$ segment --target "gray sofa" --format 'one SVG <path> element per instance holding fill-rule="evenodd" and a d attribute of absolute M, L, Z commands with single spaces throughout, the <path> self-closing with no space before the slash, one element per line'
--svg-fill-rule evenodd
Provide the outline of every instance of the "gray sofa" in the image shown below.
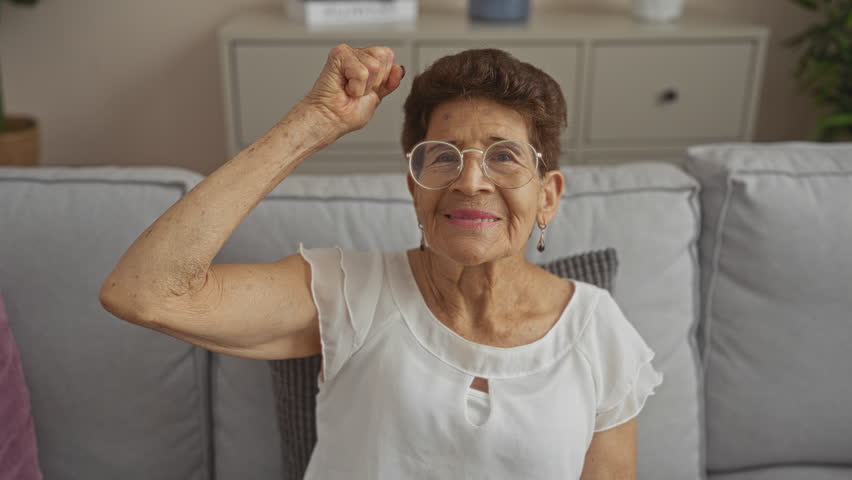
<path fill-rule="evenodd" d="M 639 480 L 695 479 L 732 480 L 852 479 L 852 172 L 852 145 L 782 144 L 718 144 L 692 148 L 683 169 L 666 162 L 564 167 L 567 183 L 559 216 L 548 228 L 547 250 L 540 255 L 531 242 L 527 255 L 536 262 L 609 246 L 617 248 L 619 264 L 613 296 L 657 355 L 653 363 L 664 373 L 664 382 L 639 415 Z M 281 449 L 268 363 L 215 354 L 110 316 L 98 303 L 99 287 L 124 251 L 144 229 L 203 178 L 192 171 L 166 167 L 0 167 L 0 285 L 29 386 L 41 465 L 46 479 L 282 479 Z M 293 175 L 276 188 L 236 230 L 214 263 L 268 262 L 296 252 L 299 241 L 310 247 L 336 246 L 364 249 L 407 249 L 420 241 L 402 173 L 337 177 Z"/>

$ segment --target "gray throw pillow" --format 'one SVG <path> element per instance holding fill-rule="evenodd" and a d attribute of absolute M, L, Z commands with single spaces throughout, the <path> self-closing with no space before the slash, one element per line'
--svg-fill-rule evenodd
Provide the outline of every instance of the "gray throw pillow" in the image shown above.
<path fill-rule="evenodd" d="M 561 278 L 569 278 L 595 285 L 614 294 L 614 280 L 618 265 L 616 250 L 610 247 L 604 249 L 587 252 L 558 259 L 548 263 L 538 265 Z"/>
<path fill-rule="evenodd" d="M 315 398 L 318 392 L 317 380 L 320 369 L 322 356 L 318 354 L 310 357 L 268 361 L 272 374 L 276 409 L 281 440 L 284 469 L 284 480 L 302 480 L 312 452 L 317 441 L 315 413 Z M 570 278 L 597 286 L 613 292 L 613 285 L 618 263 L 616 250 L 611 247 L 561 258 L 539 266 L 562 278 Z"/>

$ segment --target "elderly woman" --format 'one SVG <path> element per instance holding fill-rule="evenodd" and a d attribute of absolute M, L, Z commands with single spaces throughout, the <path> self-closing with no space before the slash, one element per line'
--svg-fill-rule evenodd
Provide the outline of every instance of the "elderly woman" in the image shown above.
<path fill-rule="evenodd" d="M 399 86 L 405 71 L 388 47 L 353 48 L 343 44 L 332 49 L 313 90 L 261 138 L 211 174 L 140 235 L 102 286 L 101 303 L 118 317 L 217 352 L 252 359 L 283 359 L 323 354 L 316 408 L 318 438 L 305 479 L 635 479 L 637 443 L 635 417 L 663 377 L 649 364 L 653 354 L 606 290 L 577 280 L 558 278 L 524 259 L 524 248 L 533 232 L 538 235 L 539 249 L 545 248 L 545 228 L 556 215 L 564 179 L 558 169 L 559 133 L 565 124 L 566 106 L 557 83 L 544 72 L 497 49 L 471 50 L 440 59 L 416 77 L 405 105 L 404 146 L 409 165 L 407 180 L 422 238 L 420 247 L 398 252 L 359 252 L 337 249 L 305 249 L 271 264 L 210 264 L 230 235 L 268 193 L 305 160 L 346 133 L 365 127 L 382 100 Z"/>

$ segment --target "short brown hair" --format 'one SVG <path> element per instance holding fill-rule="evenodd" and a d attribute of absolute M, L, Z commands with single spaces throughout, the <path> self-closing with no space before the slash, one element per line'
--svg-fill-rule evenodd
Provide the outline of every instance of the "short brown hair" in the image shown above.
<path fill-rule="evenodd" d="M 431 114 L 439 104 L 460 98 L 485 98 L 515 110 L 526 120 L 530 143 L 543 154 L 544 162 L 538 167 L 542 175 L 548 170 L 559 169 L 558 160 L 561 149 L 560 134 L 567 125 L 567 106 L 558 83 L 550 76 L 533 65 L 519 60 L 508 52 L 498 49 L 471 49 L 440 58 L 414 78 L 411 90 L 404 104 L 404 122 L 401 145 L 406 153 L 426 137 Z"/>

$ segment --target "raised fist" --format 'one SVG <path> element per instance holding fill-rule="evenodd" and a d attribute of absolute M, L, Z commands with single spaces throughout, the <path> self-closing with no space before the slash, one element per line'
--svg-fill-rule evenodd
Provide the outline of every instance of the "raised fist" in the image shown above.
<path fill-rule="evenodd" d="M 363 48 L 355 48 L 340 43 L 329 52 L 326 63 L 312 89 L 301 102 L 307 106 L 316 109 L 340 128 L 339 136 L 363 128 L 369 121 L 383 98 L 392 92 L 399 86 L 405 72 L 403 67 L 394 64 L 394 51 L 388 47 L 375 46 Z"/>

